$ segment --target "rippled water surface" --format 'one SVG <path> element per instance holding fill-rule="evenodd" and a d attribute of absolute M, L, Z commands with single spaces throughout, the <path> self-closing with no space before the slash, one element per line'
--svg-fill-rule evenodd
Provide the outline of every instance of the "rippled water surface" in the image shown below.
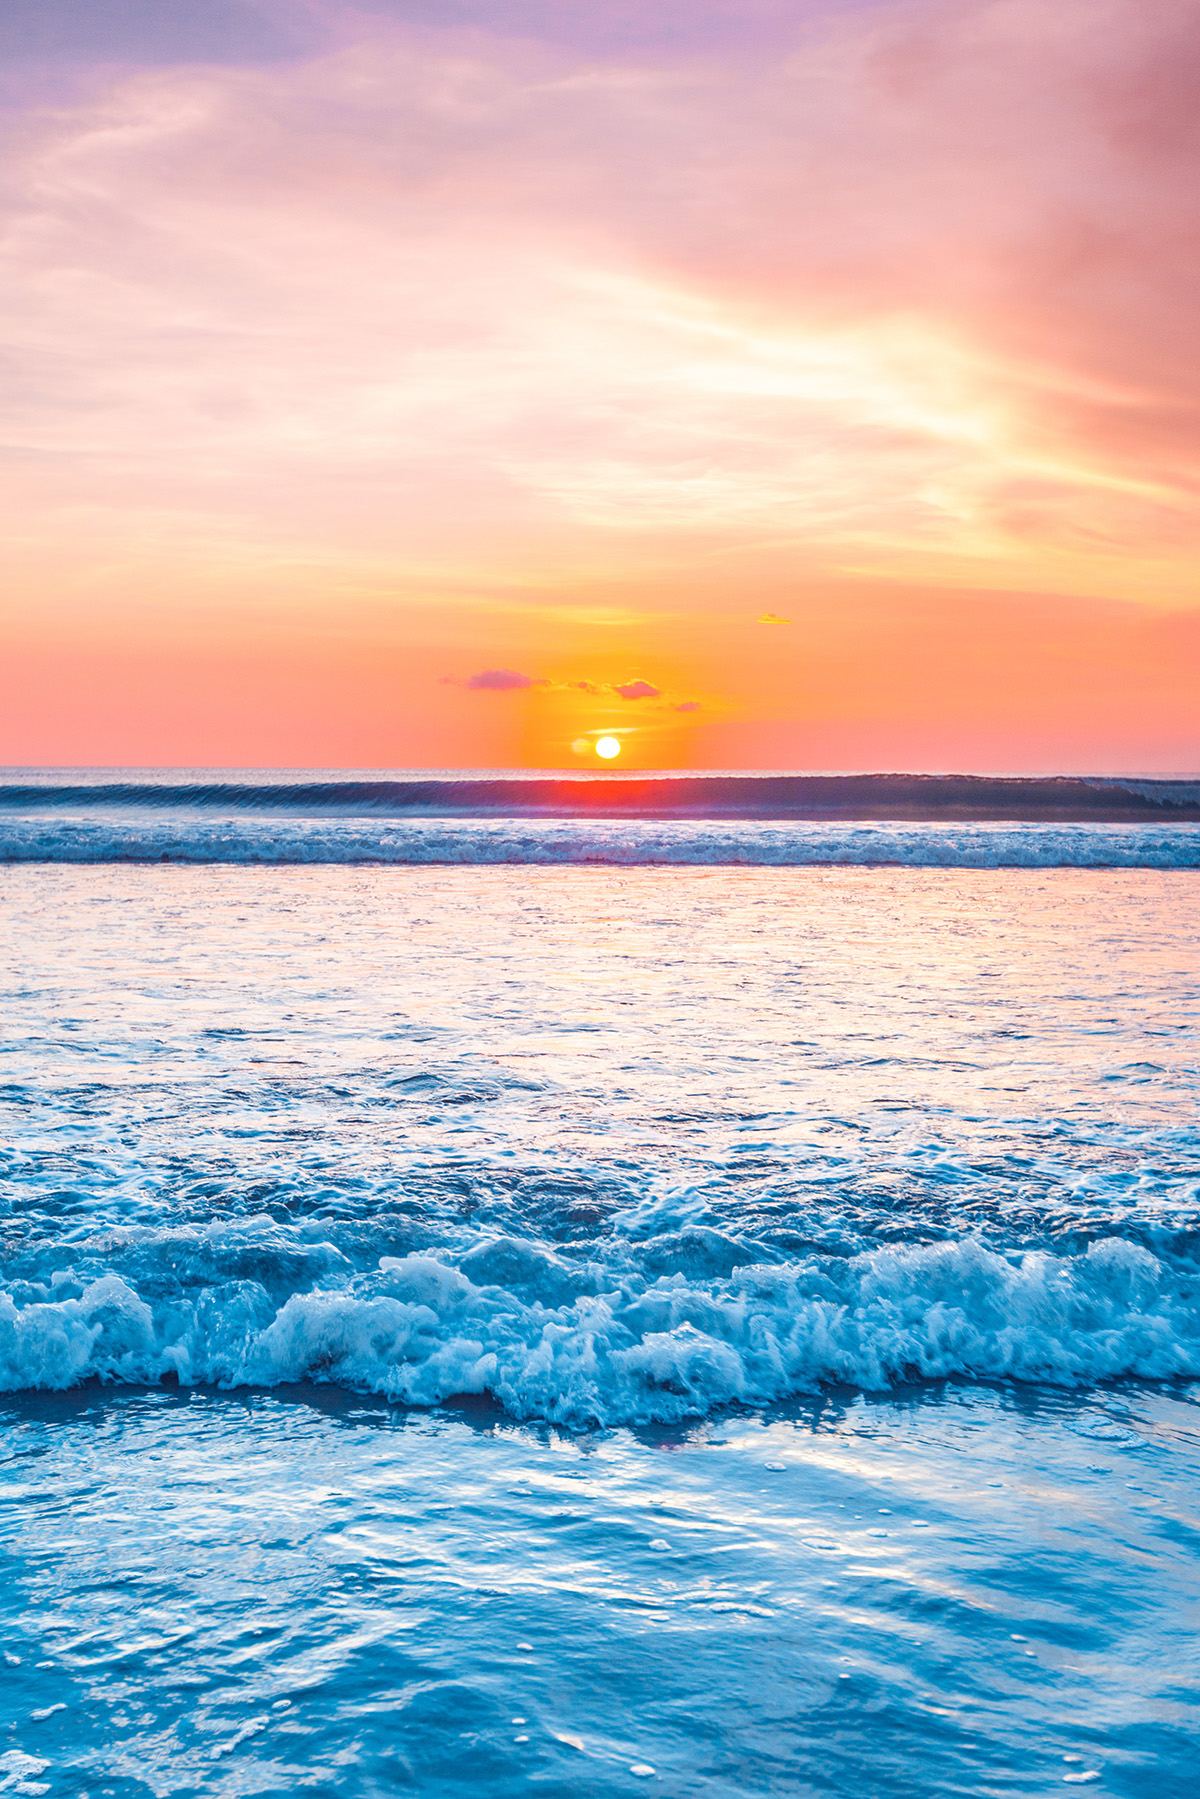
<path fill-rule="evenodd" d="M 1126 1795 L 1193 1793 L 1196 1786 L 1200 1316 L 1196 1086 L 1200 888 L 1188 870 L 216 867 L 15 867 L 0 871 L 4 1133 L 0 1381 L 6 1583 L 0 1597 L 0 1790 L 93 1794 L 392 1793 L 1043 1793 L 1075 1783 Z"/>

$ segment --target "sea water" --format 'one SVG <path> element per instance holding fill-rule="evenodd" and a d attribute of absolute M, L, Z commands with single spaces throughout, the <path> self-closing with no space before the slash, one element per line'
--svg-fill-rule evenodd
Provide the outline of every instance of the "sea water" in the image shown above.
<path fill-rule="evenodd" d="M 906 866 L 778 866 L 454 865 L 17 863 L 0 870 L 2 1183 L 0 1791 L 61 1795 L 448 1794 L 1050 1794 L 1078 1785 L 1135 1799 L 1196 1792 L 1200 1714 L 1200 1140 L 1196 1112 L 1199 892 L 1191 866 L 1099 866 L 1105 831 L 1189 832 L 1188 825 L 1087 826 L 1091 866 L 952 866 L 947 833 L 1001 828 L 908 825 Z M 858 825 L 722 825 L 722 830 L 804 830 L 841 843 Z M 616 820 L 602 829 L 703 831 L 712 822 Z M 480 822 L 445 821 L 461 848 Z"/>

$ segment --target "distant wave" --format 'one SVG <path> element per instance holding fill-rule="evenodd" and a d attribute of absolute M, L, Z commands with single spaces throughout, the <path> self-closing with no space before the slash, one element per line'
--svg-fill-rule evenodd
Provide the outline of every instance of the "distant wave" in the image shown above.
<path fill-rule="evenodd" d="M 1200 867 L 1200 822 L 1124 824 L 1086 823 L 875 822 L 673 818 L 439 817 L 378 819 L 349 816 L 224 815 L 197 810 L 123 811 L 113 808 L 89 814 L 0 815 L 0 862 L 79 864 L 138 863 L 301 865 L 305 864 L 715 866 L 897 866 L 957 868 L 1134 868 L 1187 869 Z"/>
<path fill-rule="evenodd" d="M 782 819 L 874 819 L 1138 822 L 1156 819 L 1200 819 L 1200 780 L 1079 777 L 1001 777 L 958 775 L 663 774 L 650 776 L 516 775 L 382 779 L 161 780 L 156 778 L 67 780 L 48 773 L 0 785 L 0 812 L 183 810 L 233 815 L 264 812 L 294 816 L 431 816 L 442 815 Z"/>
<path fill-rule="evenodd" d="M 203 1229 L 120 1230 L 96 1244 L 55 1245 L 47 1274 L 0 1295 L 0 1390 L 66 1388 L 88 1379 L 151 1384 L 165 1377 L 223 1387 L 321 1381 L 430 1406 L 462 1393 L 491 1394 L 516 1415 L 579 1425 L 668 1421 L 735 1404 L 770 1403 L 835 1382 L 878 1391 L 915 1379 L 1004 1379 L 1063 1386 L 1128 1377 L 1167 1379 L 1200 1376 L 1200 1309 L 1195 1268 L 1120 1238 L 1106 1238 L 1073 1255 L 1001 1253 L 974 1240 L 873 1249 L 855 1256 L 744 1265 L 719 1278 L 685 1271 L 651 1280 L 630 1259 L 577 1263 L 524 1238 L 492 1238 L 461 1254 L 384 1256 L 373 1273 L 355 1273 L 334 1244 L 309 1244 L 301 1258 L 289 1236 L 265 1218 Z M 93 1264 L 98 1250 L 119 1260 L 121 1272 L 73 1273 L 71 1256 Z M 706 1232 L 696 1261 L 712 1264 L 714 1232 Z M 304 1291 L 284 1290 L 309 1263 Z"/>

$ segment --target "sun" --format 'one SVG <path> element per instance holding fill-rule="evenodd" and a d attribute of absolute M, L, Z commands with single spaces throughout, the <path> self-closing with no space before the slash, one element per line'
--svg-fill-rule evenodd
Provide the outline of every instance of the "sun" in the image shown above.
<path fill-rule="evenodd" d="M 619 740 L 612 736 L 602 736 L 596 740 L 594 748 L 598 756 L 606 760 L 610 760 L 618 756 L 621 751 L 621 745 Z"/>

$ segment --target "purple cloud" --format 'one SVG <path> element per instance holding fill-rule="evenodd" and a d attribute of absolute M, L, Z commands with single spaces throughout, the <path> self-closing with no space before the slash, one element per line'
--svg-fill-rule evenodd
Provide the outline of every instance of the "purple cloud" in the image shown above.
<path fill-rule="evenodd" d="M 631 700 L 654 697 L 658 697 L 661 690 L 642 680 L 638 679 L 628 683 L 615 685 L 614 691 L 624 699 Z"/>
<path fill-rule="evenodd" d="M 527 689 L 539 683 L 528 675 L 507 669 L 489 669 L 473 675 L 464 683 L 468 690 L 501 692 Z"/>
<path fill-rule="evenodd" d="M 677 704 L 674 709 L 678 712 L 683 713 L 690 713 L 699 710 L 699 703 L 693 700 L 689 700 Z"/>

